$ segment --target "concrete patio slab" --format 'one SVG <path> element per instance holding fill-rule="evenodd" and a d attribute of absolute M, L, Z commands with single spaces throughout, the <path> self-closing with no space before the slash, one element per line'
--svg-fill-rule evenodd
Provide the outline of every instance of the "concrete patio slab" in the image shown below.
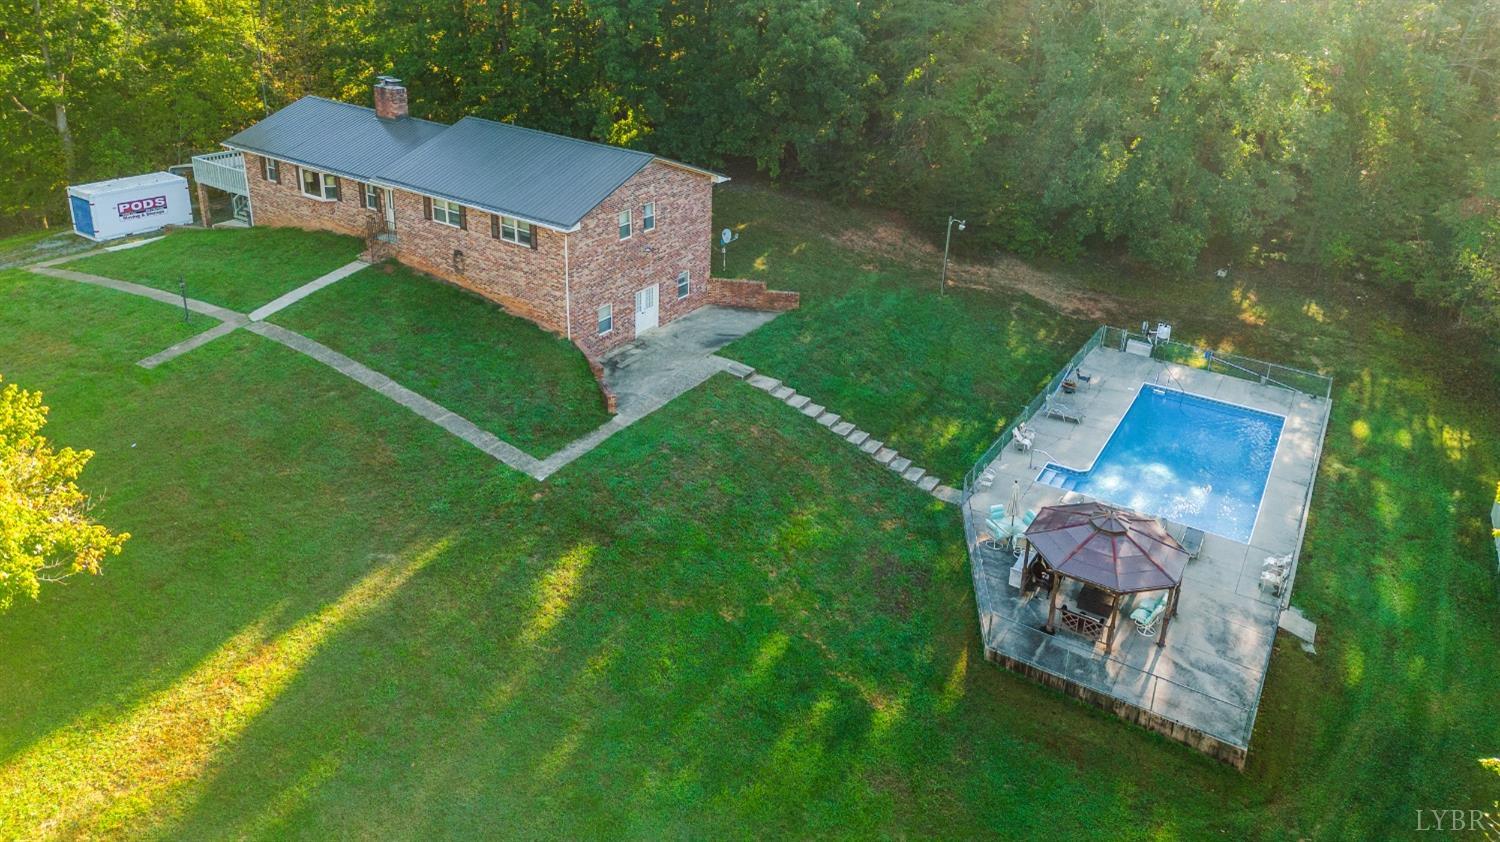
<path fill-rule="evenodd" d="M 647 333 L 605 357 L 602 363 L 605 383 L 616 397 L 617 414 L 629 423 L 646 415 L 700 384 L 716 373 L 729 370 L 735 361 L 716 356 L 714 352 L 774 319 L 778 313 L 706 306 Z"/>
<path fill-rule="evenodd" d="M 1279 623 L 1289 595 L 1261 587 L 1262 562 L 1269 555 L 1298 554 L 1330 407 L 1329 401 L 1275 386 L 1100 347 L 1087 354 L 1080 367 L 1092 380 L 1073 394 L 1057 396 L 1082 414 L 1082 424 L 1038 415 L 1027 423 L 1034 431 L 1032 451 L 1006 446 L 975 472 L 978 480 L 963 503 L 980 625 L 988 659 L 1241 767 L 1244 763 Z M 1124 599 L 1114 648 L 1067 631 L 1045 632 L 1048 602 L 1009 586 L 1013 556 L 990 548 L 984 520 L 991 505 L 1009 502 L 1013 486 L 1019 481 L 1023 511 L 1089 498 L 1036 481 L 1047 461 L 1082 469 L 1090 467 L 1144 384 L 1156 384 L 1285 416 L 1251 539 L 1241 542 L 1220 535 L 1206 534 L 1200 554 L 1184 571 L 1178 607 L 1162 647 L 1154 636 L 1140 636 L 1127 618 L 1130 608 L 1149 594 Z"/>

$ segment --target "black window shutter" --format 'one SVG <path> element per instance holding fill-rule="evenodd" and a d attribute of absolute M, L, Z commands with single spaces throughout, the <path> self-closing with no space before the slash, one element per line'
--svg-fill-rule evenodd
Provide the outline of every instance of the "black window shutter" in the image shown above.
<path fill-rule="evenodd" d="M 260 163 L 260 171 L 263 181 L 270 181 L 268 165 L 268 159 L 262 155 L 259 159 Z"/>
<path fill-rule="evenodd" d="M 466 208 L 460 205 L 458 214 L 459 218 L 459 226 L 461 230 L 467 230 Z"/>
<path fill-rule="evenodd" d="M 430 197 L 424 196 L 423 199 L 423 205 L 424 219 L 429 220 L 433 219 L 432 210 L 432 201 Z"/>
<path fill-rule="evenodd" d="M 529 233 L 529 247 L 533 250 L 537 249 L 538 229 L 537 227 L 533 225 L 528 229 Z"/>
<path fill-rule="evenodd" d="M 500 239 L 500 219 L 498 215 L 490 214 L 491 227 L 491 236 L 495 239 Z"/>

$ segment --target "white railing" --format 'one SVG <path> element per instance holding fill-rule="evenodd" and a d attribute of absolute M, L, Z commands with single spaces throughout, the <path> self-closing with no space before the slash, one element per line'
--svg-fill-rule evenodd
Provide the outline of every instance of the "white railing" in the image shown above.
<path fill-rule="evenodd" d="M 244 157 L 238 152 L 226 151 L 195 156 L 192 159 L 195 180 L 202 185 L 219 189 L 236 195 L 248 195 L 248 186 L 244 166 Z"/>

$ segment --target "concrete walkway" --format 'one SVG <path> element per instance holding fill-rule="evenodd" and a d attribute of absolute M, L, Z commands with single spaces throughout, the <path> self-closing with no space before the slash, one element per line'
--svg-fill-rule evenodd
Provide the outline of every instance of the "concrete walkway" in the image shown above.
<path fill-rule="evenodd" d="M 30 267 L 30 271 L 47 276 L 104 287 L 155 300 L 178 307 L 184 306 L 184 298 L 178 294 L 130 282 L 69 270 L 56 268 L 49 262 Z M 235 321 L 247 322 L 248 318 L 242 313 L 188 297 L 185 301 L 188 310 L 217 319 L 222 322 Z"/>
<path fill-rule="evenodd" d="M 618 397 L 616 417 L 543 459 L 538 459 L 473 424 L 469 420 L 348 357 L 297 332 L 266 322 L 262 319 L 364 268 L 368 264 L 357 260 L 296 289 L 247 314 L 188 298 L 188 310 L 218 319 L 221 324 L 137 362 L 144 368 L 154 368 L 241 327 L 318 361 L 390 399 L 501 462 L 541 482 L 614 435 L 722 370 L 742 378 L 751 374 L 751 368 L 711 353 L 774 318 L 776 314 L 707 306 L 629 344 L 605 361 L 606 381 Z M 182 296 L 147 286 L 54 267 L 69 257 L 31 266 L 33 273 L 104 287 L 182 307 Z"/>
<path fill-rule="evenodd" d="M 370 265 L 367 261 L 356 260 L 282 295 L 270 302 L 250 312 L 248 316 L 251 321 L 261 321 L 273 314 L 288 307 Z"/>
<path fill-rule="evenodd" d="M 210 329 L 171 346 L 157 353 L 138 361 L 137 365 L 147 369 L 152 369 L 166 362 L 176 358 L 231 332 L 247 323 L 243 318 L 233 321 L 225 321 Z"/>
<path fill-rule="evenodd" d="M 857 448 L 863 454 L 925 492 L 945 503 L 956 504 L 960 501 L 960 494 L 956 489 L 941 482 L 940 478 L 913 464 L 913 460 L 902 455 L 840 415 L 817 403 L 776 379 L 743 367 L 745 372 L 733 371 L 749 385 L 769 394 L 805 416 L 816 421 L 821 427 Z"/>
<path fill-rule="evenodd" d="M 258 321 L 247 325 L 245 329 L 297 351 L 332 368 L 342 374 L 398 403 L 421 417 L 434 423 L 508 466 L 539 479 L 545 478 L 540 461 L 490 433 L 481 429 L 465 418 L 405 387 L 383 374 L 377 372 L 330 348 L 291 330 L 270 323 Z"/>

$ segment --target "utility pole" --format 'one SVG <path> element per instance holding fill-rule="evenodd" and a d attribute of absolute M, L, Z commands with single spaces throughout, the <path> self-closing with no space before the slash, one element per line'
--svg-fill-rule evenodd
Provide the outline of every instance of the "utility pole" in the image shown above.
<path fill-rule="evenodd" d="M 950 215 L 948 218 L 941 280 L 940 281 L 940 295 L 945 295 L 946 287 L 946 273 L 949 260 L 949 250 L 951 243 L 951 236 L 954 223 L 956 222 L 960 231 L 965 230 L 966 224 L 965 220 L 958 219 Z"/>

